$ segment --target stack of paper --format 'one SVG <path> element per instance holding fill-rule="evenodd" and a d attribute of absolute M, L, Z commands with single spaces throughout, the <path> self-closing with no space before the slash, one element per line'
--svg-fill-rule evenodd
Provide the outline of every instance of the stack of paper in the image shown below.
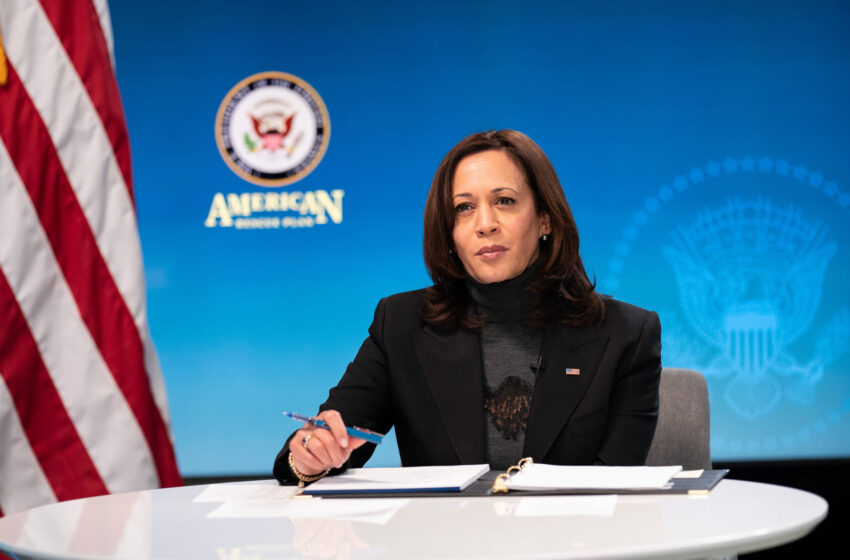
<path fill-rule="evenodd" d="M 303 493 L 307 495 L 375 493 L 424 492 L 460 492 L 489 470 L 489 466 L 485 464 L 477 465 L 441 466 L 394 468 L 366 468 L 350 469 L 339 475 L 324 478 L 306 487 Z"/>
<path fill-rule="evenodd" d="M 520 471 L 512 475 L 506 482 L 508 489 L 513 490 L 576 490 L 593 489 L 630 490 L 663 489 L 669 484 L 672 477 L 682 470 L 682 466 L 647 467 L 643 466 L 633 467 L 599 466 L 562 466 L 537 463 L 527 465 Z"/>

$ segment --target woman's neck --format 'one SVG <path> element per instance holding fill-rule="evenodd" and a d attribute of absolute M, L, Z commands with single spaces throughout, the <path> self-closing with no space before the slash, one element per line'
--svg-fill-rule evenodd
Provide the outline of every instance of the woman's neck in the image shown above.
<path fill-rule="evenodd" d="M 489 322 L 504 322 L 519 321 L 527 317 L 531 309 L 533 296 L 530 287 L 538 271 L 538 261 L 535 261 L 517 277 L 501 282 L 482 284 L 469 277 L 466 282 L 467 289 L 478 312 Z"/>

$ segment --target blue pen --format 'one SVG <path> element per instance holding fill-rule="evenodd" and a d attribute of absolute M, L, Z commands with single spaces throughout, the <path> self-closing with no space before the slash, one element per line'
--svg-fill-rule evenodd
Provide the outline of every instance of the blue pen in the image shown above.
<path fill-rule="evenodd" d="M 384 435 L 367 429 L 354 426 L 346 426 L 346 430 L 348 435 L 362 439 L 372 443 L 378 444 L 382 443 Z M 289 412 L 281 413 L 294 420 L 308 423 L 319 428 L 330 430 L 330 428 L 325 421 L 320 419 Z"/>

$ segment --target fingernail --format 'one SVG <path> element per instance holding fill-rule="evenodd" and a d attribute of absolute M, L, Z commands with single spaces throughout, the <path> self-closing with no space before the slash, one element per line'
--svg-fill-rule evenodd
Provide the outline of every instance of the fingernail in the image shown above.
<path fill-rule="evenodd" d="M 340 441 L 340 443 L 341 447 L 346 448 L 348 447 L 348 438 L 343 437 Z"/>

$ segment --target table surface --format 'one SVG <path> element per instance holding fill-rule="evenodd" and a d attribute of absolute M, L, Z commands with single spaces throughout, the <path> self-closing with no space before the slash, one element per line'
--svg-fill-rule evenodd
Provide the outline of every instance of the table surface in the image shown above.
<path fill-rule="evenodd" d="M 290 499 L 293 489 L 268 481 L 221 484 L 135 492 L 52 504 L 0 518 L 0 549 L 27 558 L 74 559 L 81 558 L 250 560 L 292 558 L 691 558 L 746 552 L 777 546 L 805 536 L 827 515 L 827 501 L 811 493 L 780 486 L 723 479 L 710 494 L 701 496 L 671 495 L 585 496 L 376 499 Z"/>

